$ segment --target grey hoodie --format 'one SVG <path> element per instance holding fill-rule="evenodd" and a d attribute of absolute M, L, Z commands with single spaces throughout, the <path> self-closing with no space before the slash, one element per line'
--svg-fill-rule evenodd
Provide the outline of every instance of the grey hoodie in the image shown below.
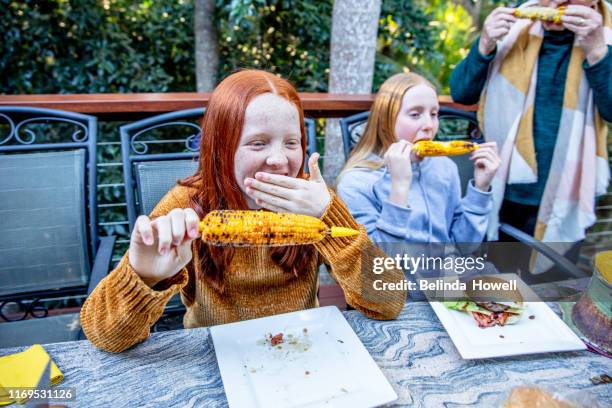
<path fill-rule="evenodd" d="M 487 229 L 488 215 L 492 208 L 492 192 L 480 192 L 470 180 L 465 197 L 461 199 L 461 187 L 457 165 L 448 157 L 430 157 L 424 159 L 419 163 L 412 162 L 413 176 L 409 196 L 409 206 L 403 207 L 393 204 L 388 199 L 391 188 L 391 178 L 386 166 L 376 170 L 359 168 L 350 170 L 342 176 L 337 187 L 338 194 L 347 205 L 357 222 L 364 225 L 369 236 L 374 242 L 383 243 L 395 242 L 416 243 L 451 242 L 463 243 L 482 242 Z M 367 159 L 382 160 L 377 156 L 372 156 Z"/>

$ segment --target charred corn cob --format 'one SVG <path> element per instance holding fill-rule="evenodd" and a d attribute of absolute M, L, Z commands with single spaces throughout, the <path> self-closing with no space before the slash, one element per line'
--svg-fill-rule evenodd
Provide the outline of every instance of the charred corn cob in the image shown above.
<path fill-rule="evenodd" d="M 478 149 L 480 147 L 476 143 L 464 141 L 457 141 L 443 142 L 424 140 L 415 143 L 412 149 L 416 154 L 422 157 L 435 156 L 452 156 L 466 154 Z"/>
<path fill-rule="evenodd" d="M 528 18 L 532 20 L 538 20 L 560 24 L 561 22 L 561 17 L 564 13 L 565 7 L 554 8 L 546 7 L 529 7 L 527 8 L 519 9 L 515 9 L 513 13 L 517 18 Z"/>
<path fill-rule="evenodd" d="M 320 241 L 327 235 L 334 237 L 341 237 L 359 235 L 358 231 L 350 228 L 334 227 L 329 228 L 324 222 L 317 218 L 311 216 L 263 211 L 221 210 L 209 212 L 200 223 L 201 238 L 212 245 L 227 246 L 280 246 L 310 244 Z"/>

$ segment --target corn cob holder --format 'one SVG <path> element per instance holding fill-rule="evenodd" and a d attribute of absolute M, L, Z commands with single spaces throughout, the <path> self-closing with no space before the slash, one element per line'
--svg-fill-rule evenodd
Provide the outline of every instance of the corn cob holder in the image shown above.
<path fill-rule="evenodd" d="M 479 147 L 477 143 L 462 141 L 454 141 L 444 142 L 424 140 L 418 142 L 413 145 L 412 150 L 414 152 L 421 157 L 442 156 L 452 156 L 466 154 L 477 150 Z"/>
<path fill-rule="evenodd" d="M 324 222 L 317 218 L 303 215 L 262 211 L 232 210 L 216 210 L 207 214 L 200 223 L 201 239 L 212 245 L 221 246 L 279 246 L 311 244 L 319 241 L 327 236 L 336 237 L 346 237 L 358 235 L 359 231 L 350 228 L 338 227 L 328 227 Z"/>
<path fill-rule="evenodd" d="M 539 20 L 548 22 L 552 22 L 556 24 L 561 24 L 561 17 L 564 13 L 565 7 L 554 8 L 546 7 L 528 7 L 523 9 L 515 9 L 513 13 L 515 17 L 520 18 L 528 18 L 532 20 Z"/>

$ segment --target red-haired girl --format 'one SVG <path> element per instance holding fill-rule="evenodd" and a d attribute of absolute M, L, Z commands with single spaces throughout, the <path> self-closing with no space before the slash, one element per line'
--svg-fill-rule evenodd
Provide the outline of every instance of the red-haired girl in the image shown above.
<path fill-rule="evenodd" d="M 163 198 L 150 215 L 139 217 L 133 230 L 129 249 L 118 266 L 96 288 L 84 304 L 81 313 L 82 327 L 89 340 L 106 351 L 119 352 L 147 338 L 152 324 L 157 321 L 169 299 L 179 290 L 187 310 L 184 319 L 184 327 L 208 326 L 310 308 L 317 306 L 318 268 L 321 263 L 329 264 L 332 274 L 344 291 L 348 303 L 369 317 L 389 320 L 399 314 L 405 301 L 406 291 L 377 292 L 372 290 L 372 281 L 399 282 L 404 278 L 400 270 L 391 270 L 379 275 L 371 274 L 375 258 L 385 256 L 369 240 L 363 227 L 357 224 L 343 203 L 325 184 L 317 164 L 318 154 L 313 154 L 309 161 L 310 179 L 303 176 L 306 141 L 302 106 L 295 88 L 287 81 L 264 71 L 246 70 L 228 76 L 213 92 L 203 121 L 199 167 L 196 173 L 175 187 Z M 326 238 L 316 244 L 279 247 L 216 247 L 199 240 L 198 223 L 208 212 L 220 209 L 257 209 L 317 216 L 327 224 L 354 228 L 360 231 L 359 236 L 343 238 Z"/>

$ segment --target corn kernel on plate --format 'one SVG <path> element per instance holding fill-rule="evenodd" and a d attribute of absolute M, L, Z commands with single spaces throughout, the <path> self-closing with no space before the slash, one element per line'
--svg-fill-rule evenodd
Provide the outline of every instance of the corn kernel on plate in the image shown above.
<path fill-rule="evenodd" d="M 249 407 L 281 408 L 298 407 L 306 408 L 326 406 L 340 408 L 372 407 L 390 403 L 397 399 L 397 395 L 379 368 L 340 311 L 334 306 L 323 307 L 211 327 L 210 331 L 224 387 L 230 408 Z M 272 343 L 272 339 L 279 339 L 281 333 L 283 340 Z"/>

